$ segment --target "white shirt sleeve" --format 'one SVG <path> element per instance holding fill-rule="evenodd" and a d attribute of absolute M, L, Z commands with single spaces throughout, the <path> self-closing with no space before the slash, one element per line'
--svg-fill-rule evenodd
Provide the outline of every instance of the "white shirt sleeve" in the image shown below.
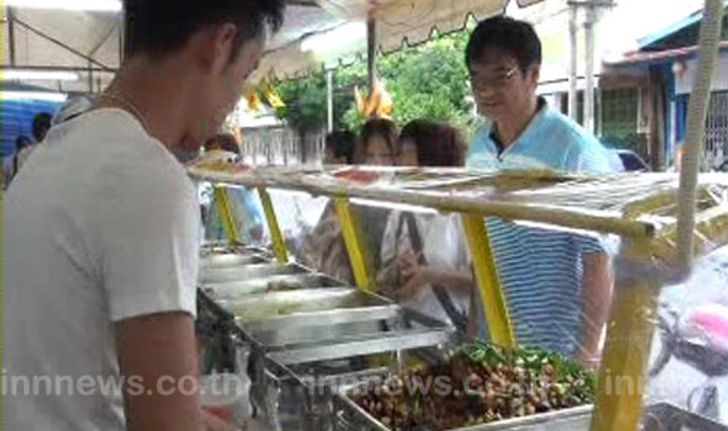
<path fill-rule="evenodd" d="M 143 163 L 127 172 L 111 172 L 108 177 L 109 181 L 103 188 L 103 208 L 100 213 L 98 236 L 100 244 L 102 276 L 111 320 L 115 322 L 144 315 L 180 311 L 195 316 L 199 257 L 200 213 L 196 190 L 180 169 L 170 171 L 169 166 L 153 166 L 149 163 Z"/>

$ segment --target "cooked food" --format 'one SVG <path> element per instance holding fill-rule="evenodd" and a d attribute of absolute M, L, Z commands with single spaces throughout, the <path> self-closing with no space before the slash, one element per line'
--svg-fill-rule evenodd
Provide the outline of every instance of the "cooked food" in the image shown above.
<path fill-rule="evenodd" d="M 429 367 L 411 370 L 381 383 L 353 391 L 350 395 L 357 404 L 390 429 L 397 431 L 420 429 L 435 430 L 447 430 L 585 405 L 594 402 L 596 379 L 594 374 L 583 369 L 561 356 L 534 349 L 523 348 L 508 350 L 484 344 L 475 344 L 464 347 L 446 362 Z"/>
<path fill-rule="evenodd" d="M 375 182 L 380 178 L 380 174 L 376 172 L 361 170 L 357 168 L 348 168 L 335 173 L 334 176 L 339 179 L 348 181 L 353 182 L 369 184 Z"/>

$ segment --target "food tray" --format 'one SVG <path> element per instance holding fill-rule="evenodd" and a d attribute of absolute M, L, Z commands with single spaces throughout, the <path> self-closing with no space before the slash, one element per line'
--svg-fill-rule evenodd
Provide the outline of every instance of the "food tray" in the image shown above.
<path fill-rule="evenodd" d="M 260 264 L 270 262 L 270 259 L 261 255 L 256 254 L 224 253 L 212 254 L 202 257 L 200 261 L 200 266 L 203 271 L 218 269 L 223 268 L 236 267 L 245 265 Z"/>
<path fill-rule="evenodd" d="M 399 313 L 401 308 L 385 298 L 350 288 L 322 288 L 317 289 L 308 289 L 252 295 L 238 300 L 215 300 L 218 305 L 232 315 L 245 331 L 254 332 L 289 329 L 306 326 L 333 325 L 345 323 L 395 318 Z"/>
<path fill-rule="evenodd" d="M 203 287 L 203 291 L 211 298 L 215 300 L 231 300 L 238 299 L 245 296 L 266 293 L 304 289 L 339 287 L 346 287 L 346 283 L 324 275 L 318 274 L 296 274 L 292 275 L 282 274 L 277 275 L 272 275 L 251 280 L 222 283 L 207 284 Z"/>
<path fill-rule="evenodd" d="M 344 413 L 341 417 L 347 422 L 360 424 L 362 430 L 381 431 L 482 431 L 508 429 L 550 431 L 573 431 L 589 429 L 596 382 L 596 376 L 560 355 L 535 348 L 521 347 L 509 349 L 478 341 L 473 341 L 462 344 L 437 360 L 413 364 L 407 363 L 405 369 L 390 374 L 388 379 L 356 382 L 339 388 L 338 395 Z M 484 392 L 468 393 L 475 388 L 480 388 Z M 438 381 L 444 382 L 444 386 L 438 386 Z M 423 381 L 431 382 L 423 387 Z"/>
<path fill-rule="evenodd" d="M 684 409 L 668 403 L 661 403 L 647 407 L 643 420 L 642 431 L 728 431 L 728 426 L 723 425 L 693 413 L 689 412 Z"/>
<path fill-rule="evenodd" d="M 575 408 L 556 411 L 524 417 L 504 420 L 496 422 L 452 429 L 447 431 L 499 431 L 503 430 L 516 431 L 589 431 L 593 408 L 592 404 Z M 358 431 L 392 431 L 361 407 L 348 396 L 350 391 L 365 387 L 367 383 L 339 388 L 338 399 L 341 403 L 342 408 L 341 419 L 350 428 L 354 423 Z M 426 428 L 411 431 L 434 431 Z"/>
<path fill-rule="evenodd" d="M 200 251 L 202 257 L 218 254 L 226 254 L 230 253 L 243 254 L 257 254 L 270 257 L 272 256 L 271 251 L 263 247 L 253 246 L 248 246 L 241 244 L 231 243 L 227 241 L 213 241 L 211 242 L 207 242 L 202 245 Z"/>
<path fill-rule="evenodd" d="M 303 266 L 292 264 L 283 265 L 275 263 L 264 263 L 238 267 L 216 268 L 203 271 L 201 277 L 201 285 L 253 280 L 274 275 L 284 275 L 303 274 L 311 271 Z"/>
<path fill-rule="evenodd" d="M 268 353 L 265 358 L 264 391 L 260 402 L 269 416 L 269 427 L 274 430 L 319 431 L 333 430 L 335 426 L 335 398 L 339 386 L 387 375 L 398 370 L 408 361 L 415 357 L 439 357 L 447 354 L 449 345 L 456 343 L 460 336 L 443 324 L 430 328 L 422 325 L 438 324 L 430 320 L 421 321 L 412 314 L 406 313 L 403 322 L 403 327 L 366 336 L 346 337 L 327 343 L 311 343 Z"/>

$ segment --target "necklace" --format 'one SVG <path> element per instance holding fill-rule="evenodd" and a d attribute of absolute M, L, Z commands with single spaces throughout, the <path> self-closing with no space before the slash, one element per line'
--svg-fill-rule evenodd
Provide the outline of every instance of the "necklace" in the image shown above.
<path fill-rule="evenodd" d="M 115 102 L 121 106 L 125 110 L 132 114 L 140 122 L 142 126 L 145 130 L 147 134 L 151 135 L 150 127 L 145 117 L 141 112 L 135 105 L 124 98 L 110 93 L 102 93 L 100 98 Z"/>

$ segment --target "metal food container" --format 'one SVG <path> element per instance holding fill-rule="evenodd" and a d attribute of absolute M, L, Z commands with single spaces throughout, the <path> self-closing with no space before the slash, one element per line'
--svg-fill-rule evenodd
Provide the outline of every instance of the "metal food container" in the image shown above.
<path fill-rule="evenodd" d="M 200 261 L 200 266 L 203 272 L 210 270 L 223 268 L 236 267 L 246 265 L 260 264 L 270 262 L 270 258 L 257 254 L 223 253 L 218 254 L 212 254 L 202 257 Z"/>
<path fill-rule="evenodd" d="M 446 431 L 491 431 L 506 430 L 529 431 L 589 431 L 593 408 L 592 404 L 579 407 L 554 411 L 545 413 L 452 429 Z M 369 379 L 338 387 L 335 399 L 335 406 L 337 430 L 378 431 L 395 431 L 381 422 L 352 399 L 351 394 L 365 392 L 373 384 L 378 385 L 385 382 L 381 379 L 373 381 Z M 474 341 L 465 336 L 459 336 L 450 343 L 440 346 L 436 351 L 432 348 L 426 349 L 416 349 L 403 353 L 404 359 L 400 360 L 397 368 L 389 367 L 389 372 L 385 377 L 399 375 L 406 369 L 418 368 L 424 366 L 431 366 L 453 357 L 462 345 Z M 440 431 L 430 427 L 421 427 L 417 431 Z"/>
<path fill-rule="evenodd" d="M 642 431 L 728 431 L 728 426 L 724 425 L 690 412 L 684 409 L 669 403 L 660 403 L 647 407 L 642 423 Z"/>
<path fill-rule="evenodd" d="M 211 298 L 217 300 L 232 300 L 251 295 L 266 293 L 304 289 L 340 287 L 346 287 L 345 283 L 330 277 L 319 274 L 296 274 L 292 275 L 282 274 L 277 275 L 272 275 L 251 280 L 222 283 L 214 283 L 203 285 L 203 291 Z"/>
<path fill-rule="evenodd" d="M 513 431 L 589 431 L 593 409 L 592 405 L 584 406 L 500 421 L 448 430 L 445 431 L 500 431 L 504 430 Z M 359 385 L 340 389 L 338 396 L 342 409 L 337 417 L 348 427 L 355 426 L 358 431 L 393 431 L 375 418 L 353 401 L 348 395 L 353 390 L 368 385 L 366 383 Z M 426 431 L 440 431 L 432 429 L 427 428 Z"/>
<path fill-rule="evenodd" d="M 200 250 L 202 257 L 219 254 L 257 254 L 269 257 L 272 257 L 272 253 L 267 248 L 256 246 L 248 246 L 236 243 L 231 243 L 227 241 L 214 241 L 210 242 L 207 242 L 203 244 Z"/>
<path fill-rule="evenodd" d="M 310 270 L 300 265 L 290 264 L 284 265 L 276 263 L 263 263 L 237 267 L 220 267 L 203 270 L 201 274 L 201 284 L 204 285 L 244 281 L 267 277 L 273 275 L 285 275 L 302 274 L 310 272 Z"/>
<path fill-rule="evenodd" d="M 265 360 L 263 404 L 268 417 L 268 425 L 272 430 L 323 431 L 337 429 L 335 401 L 339 387 L 395 373 L 414 360 L 443 357 L 450 351 L 448 346 L 454 345 L 459 336 L 443 324 L 433 328 L 427 327 L 435 322 L 418 320 L 412 314 L 404 317 L 405 327 L 397 329 L 383 329 L 379 333 L 345 338 L 331 343 L 314 343 L 268 353 Z"/>
<path fill-rule="evenodd" d="M 216 300 L 218 305 L 232 315 L 244 331 L 257 333 L 262 331 L 285 330 L 309 326 L 331 325 L 381 319 L 389 319 L 397 316 L 401 310 L 399 306 L 384 298 L 350 288 L 317 288 L 252 295 L 238 300 Z"/>

